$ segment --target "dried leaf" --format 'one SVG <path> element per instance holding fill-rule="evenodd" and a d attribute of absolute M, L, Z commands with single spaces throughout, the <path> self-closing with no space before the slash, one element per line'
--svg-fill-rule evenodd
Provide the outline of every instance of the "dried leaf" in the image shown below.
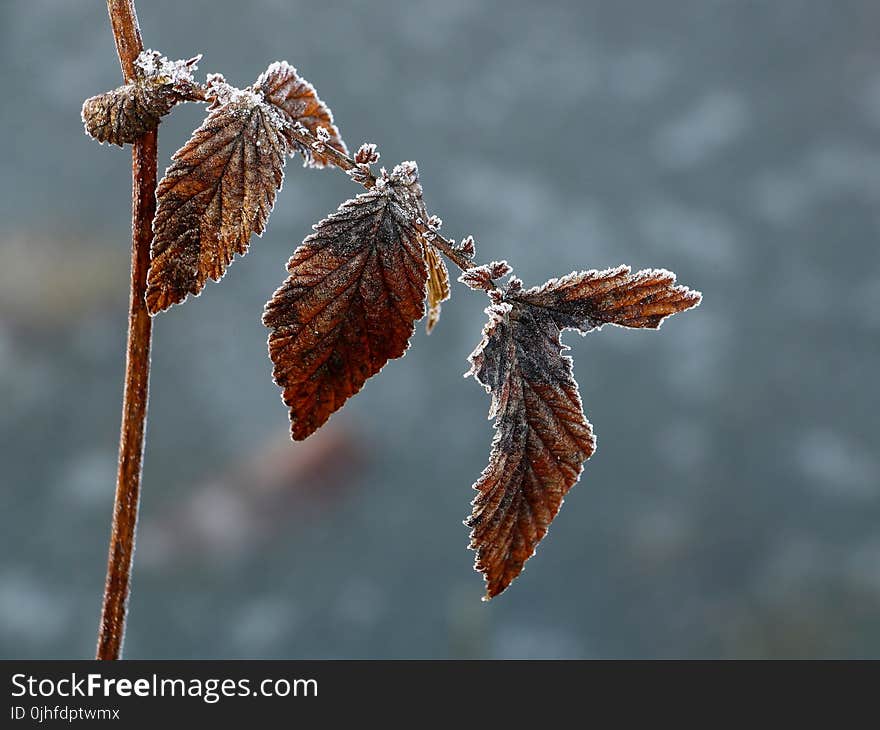
<path fill-rule="evenodd" d="M 516 299 L 548 310 L 560 328 L 578 329 L 582 334 L 606 324 L 635 328 L 659 328 L 664 318 L 695 306 L 700 302 L 701 294 L 682 286 L 675 286 L 675 274 L 661 269 L 648 269 L 632 274 L 626 265 L 601 271 L 573 272 L 567 276 L 551 280 L 543 285 L 516 293 Z"/>
<path fill-rule="evenodd" d="M 514 278 L 503 291 L 494 290 L 496 302 L 487 308 L 490 319 L 483 331 L 483 339 L 471 356 L 471 372 L 492 396 L 489 416 L 495 418 L 495 432 L 489 463 L 474 487 L 479 493 L 473 502 L 473 512 L 466 524 L 471 528 L 470 547 L 476 551 L 475 568 L 485 575 L 487 600 L 502 592 L 520 573 L 559 510 L 566 492 L 578 481 L 584 461 L 592 455 L 596 445 L 591 426 L 584 416 L 570 357 L 564 355 L 560 335 L 568 327 L 585 332 L 609 323 L 630 327 L 657 328 L 664 317 L 697 305 L 700 294 L 674 285 L 674 275 L 666 271 L 646 270 L 631 275 L 628 266 L 609 270 L 576 273 L 527 290 Z"/>
<path fill-rule="evenodd" d="M 193 90 L 192 72 L 199 57 L 185 61 L 170 61 L 155 51 L 143 51 L 135 62 L 135 80 L 108 92 L 87 99 L 83 105 L 81 115 L 86 133 L 101 143 L 105 142 L 121 146 L 135 141 L 145 133 L 157 128 L 161 118 L 169 112 L 175 104 L 188 98 Z"/>
<path fill-rule="evenodd" d="M 536 308 L 504 303 L 489 306 L 490 322 L 484 330 L 484 340 L 471 357 L 473 375 L 493 394 L 490 415 L 497 419 L 489 464 L 473 487 L 480 492 L 473 502 L 473 512 L 466 524 L 471 527 L 470 546 L 477 552 L 475 568 L 485 574 L 487 599 L 499 594 L 517 577 L 560 508 L 564 495 L 578 479 L 584 462 L 596 448 L 591 426 L 584 416 L 569 357 L 561 355 L 560 333 L 553 320 Z"/>
<path fill-rule="evenodd" d="M 423 242 L 428 273 L 427 287 L 428 303 L 428 316 L 426 322 L 426 331 L 429 335 L 439 320 L 442 302 L 450 298 L 449 274 L 442 257 L 435 247 L 426 241 Z"/>
<path fill-rule="evenodd" d="M 283 389 L 283 401 L 290 409 L 291 431 L 294 440 L 303 440 L 319 427 L 389 361 L 405 353 L 417 319 L 423 316 L 428 274 L 421 238 L 413 222 L 422 204 L 415 163 L 403 163 L 380 185 L 342 204 L 337 211 L 316 225 L 315 232 L 306 238 L 287 264 L 290 275 L 267 304 L 262 322 L 271 329 L 269 348 L 275 382 Z"/>
<path fill-rule="evenodd" d="M 209 78 L 209 90 L 214 100 L 208 117 L 186 144 L 173 155 L 172 162 L 157 189 L 158 208 L 154 222 L 154 237 L 146 303 L 152 314 L 184 300 L 188 294 L 199 295 L 208 278 L 220 280 L 236 253 L 246 254 L 252 232 L 261 235 L 281 184 L 288 146 L 281 132 L 286 122 L 277 110 L 251 90 L 240 91 L 225 84 L 219 76 Z"/>
<path fill-rule="evenodd" d="M 282 111 L 293 124 L 300 123 L 320 140 L 319 133 L 320 129 L 326 130 L 327 138 L 323 143 L 347 155 L 347 148 L 333 119 L 333 114 L 327 105 L 318 97 L 315 89 L 309 82 L 299 76 L 296 69 L 285 61 L 271 64 L 255 83 L 254 88 L 262 93 L 267 101 Z M 308 149 L 288 136 L 288 140 L 291 146 L 299 150 L 308 166 L 320 168 L 330 164 L 329 158 L 318 149 Z"/>

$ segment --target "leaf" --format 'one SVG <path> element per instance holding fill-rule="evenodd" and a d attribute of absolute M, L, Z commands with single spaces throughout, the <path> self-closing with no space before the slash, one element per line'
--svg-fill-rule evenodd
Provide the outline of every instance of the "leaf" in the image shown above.
<path fill-rule="evenodd" d="M 560 328 L 572 328 L 580 330 L 582 334 L 607 323 L 632 328 L 659 328 L 664 318 L 698 305 L 702 294 L 682 286 L 675 286 L 675 273 L 660 269 L 648 269 L 632 274 L 626 265 L 614 268 L 601 271 L 592 270 L 572 273 L 515 295 L 518 300 L 544 308 L 551 314 Z"/>
<path fill-rule="evenodd" d="M 296 69 L 285 61 L 272 63 L 253 86 L 262 93 L 267 101 L 283 112 L 291 122 L 301 124 L 309 130 L 313 135 L 318 136 L 318 127 L 324 128 L 330 136 L 325 144 L 347 155 L 347 148 L 334 122 L 331 110 L 317 95 L 315 88 L 307 81 L 299 76 Z M 329 158 L 317 150 L 304 147 L 288 136 L 290 144 L 301 152 L 304 158 L 305 164 L 312 167 L 321 168 L 330 164 Z"/>
<path fill-rule="evenodd" d="M 220 280 L 236 253 L 246 254 L 252 232 L 261 235 L 281 184 L 288 145 L 281 131 L 286 122 L 276 109 L 251 90 L 241 91 L 227 85 L 217 76 L 209 79 L 209 90 L 214 100 L 209 115 L 187 143 L 172 156 L 172 164 L 159 184 L 147 297 L 148 309 L 154 314 L 184 300 L 188 294 L 199 295 L 208 278 Z"/>
<path fill-rule="evenodd" d="M 86 133 L 99 142 L 122 146 L 127 143 L 132 143 L 149 131 L 156 129 L 162 116 L 166 115 L 176 103 L 189 99 L 194 87 L 192 74 L 200 57 L 184 61 L 170 61 L 156 51 L 143 51 L 135 61 L 135 79 L 131 82 L 105 93 L 91 97 L 84 102 L 81 113 Z"/>
<path fill-rule="evenodd" d="M 490 292 L 494 301 L 486 310 L 490 317 L 481 342 L 470 357 L 470 371 L 492 396 L 489 418 L 495 417 L 495 433 L 488 465 L 474 486 L 478 493 L 467 525 L 471 527 L 470 547 L 476 551 L 475 569 L 485 574 L 487 600 L 501 593 L 520 573 L 559 510 L 565 495 L 580 478 L 583 463 L 596 449 L 591 425 L 586 419 L 573 375 L 571 358 L 562 354 L 561 331 L 570 327 L 585 332 L 608 323 L 631 327 L 657 328 L 664 317 L 697 305 L 701 294 L 674 285 L 674 275 L 667 271 L 647 270 L 632 274 L 627 266 L 609 270 L 578 272 L 525 291 L 518 279 L 512 279 L 505 289 Z"/>
<path fill-rule="evenodd" d="M 398 165 L 388 179 L 380 179 L 376 187 L 341 205 L 337 211 L 317 224 L 287 264 L 290 275 L 267 304 L 262 321 L 270 329 L 269 348 L 275 382 L 283 389 L 283 401 L 290 409 L 291 431 L 294 440 L 306 439 L 391 359 L 404 355 L 417 319 L 423 316 L 428 274 L 421 238 L 413 222 L 421 207 L 421 191 L 414 162 Z"/>
<path fill-rule="evenodd" d="M 428 315 L 426 323 L 426 331 L 429 335 L 439 320 L 442 302 L 450 298 L 449 274 L 444 261 L 435 247 L 426 241 L 423 241 L 428 275 L 427 285 L 428 305 Z"/>
<path fill-rule="evenodd" d="M 491 318 L 484 332 L 484 340 L 471 357 L 473 375 L 493 394 L 490 416 L 497 418 L 489 464 L 473 487 L 480 492 L 473 502 L 473 513 L 466 523 L 471 528 L 470 547 L 477 552 L 475 567 L 485 575 L 487 600 L 500 593 L 518 576 L 561 506 L 564 495 L 578 479 L 584 462 L 594 452 L 595 444 L 591 426 L 584 416 L 569 358 L 561 355 L 558 327 L 539 309 L 505 303 L 491 305 L 487 310 Z"/>

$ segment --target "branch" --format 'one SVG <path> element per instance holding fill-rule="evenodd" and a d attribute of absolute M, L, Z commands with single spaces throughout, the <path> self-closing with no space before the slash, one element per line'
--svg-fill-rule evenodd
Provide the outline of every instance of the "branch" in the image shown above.
<path fill-rule="evenodd" d="M 475 266 L 475 263 L 462 252 L 454 247 L 454 244 L 435 231 L 431 231 L 434 235 L 430 242 L 461 270 L 465 271 Z M 346 172 L 359 168 L 363 169 L 353 158 L 328 145 L 324 145 L 322 152 L 336 167 Z M 307 129 L 300 125 L 291 128 L 291 136 L 308 149 L 312 149 L 314 144 L 320 144 L 319 140 Z M 369 189 L 375 186 L 376 178 L 369 172 L 364 178 L 362 184 L 364 188 Z M 416 226 L 423 233 L 430 231 L 426 224 L 416 222 Z"/>
<path fill-rule="evenodd" d="M 368 166 L 361 166 L 351 157 L 331 146 L 322 144 L 320 140 L 307 129 L 301 125 L 291 125 L 288 130 L 293 138 L 307 149 L 314 149 L 316 145 L 321 145 L 321 153 L 332 162 L 335 167 L 347 173 L 357 169 L 361 174 L 356 181 L 362 184 L 365 189 L 370 189 L 375 186 L 376 178 L 369 170 Z M 435 231 L 431 231 L 433 235 L 430 242 L 463 272 L 478 265 L 462 251 L 456 248 L 453 243 Z M 188 100 L 206 102 L 210 101 L 205 87 L 201 85 L 195 85 Z M 424 221 L 420 224 L 416 221 L 416 227 L 423 233 L 430 231 Z M 497 288 L 495 282 L 490 280 L 491 288 Z M 353 176 L 349 175 L 350 179 L 355 180 Z"/>

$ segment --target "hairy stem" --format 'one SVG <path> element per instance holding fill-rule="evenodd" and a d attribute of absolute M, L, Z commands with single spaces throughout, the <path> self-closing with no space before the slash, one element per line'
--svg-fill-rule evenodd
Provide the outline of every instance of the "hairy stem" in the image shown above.
<path fill-rule="evenodd" d="M 123 642 L 138 511 L 147 406 L 152 322 L 145 305 L 145 296 L 152 238 L 152 222 L 155 212 L 155 193 L 157 177 L 157 133 L 151 130 L 134 143 L 132 150 L 132 252 L 129 313 L 124 390 L 120 436 L 118 471 L 106 577 L 96 655 L 99 660 L 120 659 Z M 134 78 L 134 61 L 143 48 L 133 0 L 107 0 L 109 14 L 123 76 L 127 82 Z"/>

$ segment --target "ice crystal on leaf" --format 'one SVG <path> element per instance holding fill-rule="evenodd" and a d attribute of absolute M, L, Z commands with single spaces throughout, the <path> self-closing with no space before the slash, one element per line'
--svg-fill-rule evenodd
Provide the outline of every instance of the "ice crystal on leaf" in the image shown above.
<path fill-rule="evenodd" d="M 315 88 L 307 81 L 299 76 L 297 70 L 285 61 L 271 64 L 255 83 L 254 88 L 262 93 L 266 101 L 282 111 L 292 124 L 299 124 L 317 138 L 320 142 L 347 155 L 347 148 L 334 121 L 332 111 L 317 95 Z M 312 167 L 322 167 L 331 164 L 323 149 L 307 148 L 291 137 L 288 137 L 290 144 L 301 152 L 305 164 Z"/>
<path fill-rule="evenodd" d="M 246 254 L 252 233 L 262 234 L 283 178 L 283 171 L 289 147 L 283 135 L 285 121 L 279 111 L 264 101 L 261 95 L 251 90 L 240 90 L 226 84 L 220 76 L 213 76 L 208 81 L 209 115 L 187 143 L 173 155 L 172 162 L 158 186 L 152 257 L 148 280 L 147 305 L 152 314 L 184 300 L 190 294 L 198 295 L 209 278 L 217 281 L 224 275 L 235 254 Z"/>
<path fill-rule="evenodd" d="M 170 61 L 155 50 L 142 51 L 135 62 L 135 79 L 130 82 L 111 91 L 91 97 L 84 102 L 81 115 L 86 133 L 99 142 L 121 146 L 132 143 L 147 132 L 156 129 L 161 119 L 178 103 L 192 98 L 194 84 L 192 75 L 200 56 L 188 60 Z"/>
<path fill-rule="evenodd" d="M 326 422 L 330 415 L 361 389 L 368 378 L 380 371 L 388 360 L 402 356 L 408 348 L 415 321 L 424 315 L 428 273 L 422 239 L 413 221 L 422 205 L 415 163 L 403 163 L 383 178 L 387 182 L 343 203 L 337 211 L 314 226 L 315 232 L 306 238 L 287 264 L 290 275 L 266 306 L 262 321 L 270 329 L 269 348 L 275 382 L 283 389 L 283 400 L 290 410 L 291 432 L 294 439 L 303 440 Z"/>

